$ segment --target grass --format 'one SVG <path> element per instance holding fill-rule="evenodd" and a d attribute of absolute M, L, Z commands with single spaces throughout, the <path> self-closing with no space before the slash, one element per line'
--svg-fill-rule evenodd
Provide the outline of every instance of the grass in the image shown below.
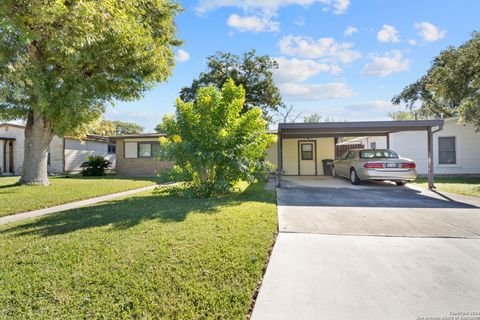
<path fill-rule="evenodd" d="M 468 177 L 435 177 L 435 182 L 436 190 L 464 195 L 480 197 L 480 178 Z M 414 182 L 410 183 L 413 185 L 428 188 L 428 182 L 427 178 L 417 178 Z"/>
<path fill-rule="evenodd" d="M 29 211 L 53 206 L 90 198 L 114 193 L 142 187 L 154 184 L 157 178 L 126 178 L 113 176 L 97 177 L 86 177 L 77 176 L 68 178 L 62 177 L 52 177 L 49 179 L 51 184 L 47 187 L 39 186 L 23 186 L 17 185 L 18 177 L 0 177 L 0 217 L 16 213 Z"/>
<path fill-rule="evenodd" d="M 263 185 L 255 184 L 241 194 L 226 198 L 208 199 L 187 199 L 150 192 L 81 209 L 77 209 L 11 225 L 0 226 L 0 318 L 71 319 L 97 318 L 108 319 L 138 318 L 145 319 L 244 319 L 249 311 L 255 289 L 259 282 L 276 232 L 276 210 L 274 192 L 263 190 Z"/>

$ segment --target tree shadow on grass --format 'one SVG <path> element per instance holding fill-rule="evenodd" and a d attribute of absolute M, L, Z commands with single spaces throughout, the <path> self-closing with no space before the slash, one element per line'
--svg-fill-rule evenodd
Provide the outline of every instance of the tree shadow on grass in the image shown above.
<path fill-rule="evenodd" d="M 195 212 L 206 214 L 214 214 L 219 212 L 219 207 L 238 205 L 245 201 L 251 201 L 269 203 L 275 203 L 273 192 L 266 191 L 258 192 L 259 185 L 252 185 L 240 195 L 222 198 L 189 199 L 175 196 L 153 194 L 146 196 L 135 196 L 120 200 L 115 200 L 88 207 L 75 209 L 53 214 L 2 230 L 0 233 L 7 233 L 17 236 L 32 235 L 49 236 L 62 234 L 99 227 L 110 226 L 114 229 L 127 229 L 135 226 L 144 221 L 155 220 L 165 223 L 172 223 L 184 221 L 188 214 Z"/>

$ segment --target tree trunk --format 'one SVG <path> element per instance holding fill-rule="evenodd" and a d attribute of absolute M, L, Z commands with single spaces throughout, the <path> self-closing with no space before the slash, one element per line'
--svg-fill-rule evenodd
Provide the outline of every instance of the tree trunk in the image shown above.
<path fill-rule="evenodd" d="M 28 116 L 25 132 L 25 147 L 23 169 L 21 178 L 19 183 L 24 184 L 39 184 L 45 186 L 49 185 L 48 175 L 47 171 L 48 153 L 49 145 L 53 138 L 52 123 L 41 115 L 38 111 L 32 110 Z"/>

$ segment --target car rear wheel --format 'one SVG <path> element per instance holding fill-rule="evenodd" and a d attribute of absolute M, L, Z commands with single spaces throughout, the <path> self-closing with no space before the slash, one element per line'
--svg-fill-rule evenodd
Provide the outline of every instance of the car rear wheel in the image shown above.
<path fill-rule="evenodd" d="M 405 186 L 407 182 L 405 181 L 395 181 L 396 185 L 399 186 Z"/>
<path fill-rule="evenodd" d="M 360 180 L 354 168 L 352 168 L 350 172 L 350 180 L 353 185 L 359 185 L 361 181 Z"/>

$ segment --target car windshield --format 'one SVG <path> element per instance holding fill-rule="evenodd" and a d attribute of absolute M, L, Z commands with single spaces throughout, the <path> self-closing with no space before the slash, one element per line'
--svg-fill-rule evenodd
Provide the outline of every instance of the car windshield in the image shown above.
<path fill-rule="evenodd" d="M 365 159 L 379 159 L 384 158 L 397 159 L 399 158 L 398 154 L 393 151 L 389 150 L 363 150 L 361 151 L 360 152 L 360 158 Z"/>

